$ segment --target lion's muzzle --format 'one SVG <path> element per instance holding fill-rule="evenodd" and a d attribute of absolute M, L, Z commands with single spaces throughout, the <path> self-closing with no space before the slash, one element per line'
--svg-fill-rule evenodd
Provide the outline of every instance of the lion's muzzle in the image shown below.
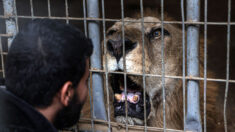
<path fill-rule="evenodd" d="M 114 39 L 109 39 L 107 42 L 107 49 L 111 55 L 115 57 L 117 61 L 118 62 L 123 55 L 123 39 L 118 39 L 112 40 Z M 127 38 L 126 37 L 124 41 L 125 45 L 125 52 L 126 54 L 130 51 L 134 49 L 136 47 L 137 43 L 132 41 Z"/>
<path fill-rule="evenodd" d="M 144 95 L 143 88 L 139 85 L 135 83 L 128 77 L 127 78 L 126 83 L 127 83 L 126 87 L 127 91 L 125 94 L 124 85 L 123 75 L 119 74 L 113 74 L 111 77 L 111 82 L 112 88 L 114 92 L 114 100 L 113 104 L 114 108 L 114 115 L 118 122 L 122 122 L 123 123 L 126 121 L 132 124 L 132 123 L 136 124 L 137 123 L 136 121 L 140 122 L 141 120 L 143 121 L 145 116 L 144 115 L 144 109 L 146 109 L 146 116 L 147 118 L 150 113 L 151 107 L 150 103 L 150 99 L 147 93 L 144 100 Z M 127 110 L 128 120 L 124 120 L 126 119 L 121 117 L 126 117 L 126 106 L 127 106 Z M 144 102 L 145 100 L 145 105 L 144 107 Z M 138 125 L 141 125 L 139 122 Z M 126 104 L 127 101 L 127 105 Z"/>

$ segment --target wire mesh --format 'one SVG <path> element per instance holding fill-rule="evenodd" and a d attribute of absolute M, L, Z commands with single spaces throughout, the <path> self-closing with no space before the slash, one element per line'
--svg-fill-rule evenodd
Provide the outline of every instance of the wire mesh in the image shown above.
<path fill-rule="evenodd" d="M 59 20 L 66 20 L 66 24 L 67 23 L 72 20 L 84 22 L 84 31 L 86 36 L 88 35 L 87 26 L 87 22 L 100 21 L 103 25 L 103 32 L 104 42 L 106 42 L 106 22 L 122 22 L 122 29 L 123 51 L 123 60 L 124 72 L 114 72 L 108 71 L 107 63 L 107 56 L 105 56 L 105 71 L 100 68 L 96 69 L 90 69 L 90 73 L 104 73 L 105 77 L 105 82 L 108 106 L 110 105 L 109 98 L 109 91 L 108 86 L 109 82 L 108 77 L 109 74 L 121 74 L 124 76 L 124 80 L 126 117 L 126 120 L 128 116 L 127 105 L 127 86 L 126 81 L 127 75 L 131 75 L 142 76 L 143 78 L 144 102 L 146 101 L 145 88 L 146 90 L 145 81 L 145 77 L 157 77 L 162 79 L 163 107 L 163 119 L 164 125 L 162 129 L 153 128 L 147 126 L 146 108 L 146 104 L 144 103 L 144 127 L 139 129 L 147 131 L 159 131 L 181 131 L 179 130 L 173 130 L 165 128 L 167 123 L 165 118 L 166 114 L 165 101 L 165 90 L 164 85 L 166 77 L 167 78 L 183 80 L 183 96 L 184 104 L 183 108 L 184 118 L 184 127 L 186 123 L 185 114 L 186 116 L 185 107 L 185 81 L 190 80 L 204 81 L 204 99 L 203 97 L 204 105 L 204 131 L 206 132 L 207 125 L 206 122 L 206 90 L 208 81 L 219 82 L 225 82 L 226 84 L 224 103 L 224 123 L 225 131 L 227 131 L 226 109 L 228 90 L 230 83 L 235 83 L 235 80 L 229 79 L 230 39 L 230 27 L 235 24 L 235 22 L 231 22 L 231 0 L 228 0 L 228 22 L 207 22 L 207 0 L 205 0 L 205 4 L 204 21 L 185 21 L 184 14 L 184 0 L 181 0 L 181 11 L 182 21 L 164 21 L 164 2 L 165 1 L 161 0 L 161 22 L 150 22 L 153 23 L 159 23 L 162 25 L 161 30 L 163 33 L 164 24 L 175 24 L 182 25 L 182 31 L 183 39 L 182 37 L 183 57 L 183 76 L 173 76 L 165 75 L 164 58 L 164 40 L 163 42 L 164 35 L 162 38 L 162 73 L 158 75 L 159 74 L 145 74 L 145 57 L 144 48 L 142 52 L 143 54 L 142 60 L 143 64 L 142 74 L 132 73 L 126 72 L 125 47 L 125 28 L 124 26 L 126 22 L 141 23 L 142 37 L 143 48 L 144 46 L 144 23 L 150 23 L 144 21 L 143 4 L 143 0 L 140 0 L 141 18 L 140 20 L 128 20 L 124 19 L 124 2 L 125 1 L 121 0 L 121 19 L 115 19 L 105 18 L 105 7 L 104 0 L 102 0 L 102 18 L 91 17 L 87 17 L 86 10 L 86 2 L 87 1 L 83 0 L 83 9 L 84 17 L 75 17 L 69 16 L 68 0 L 65 0 L 65 12 L 66 16 L 64 17 L 51 16 L 51 4 L 50 0 L 47 0 L 48 10 L 48 16 L 35 16 L 33 4 L 33 0 L 30 0 L 30 8 L 31 16 L 17 15 L 16 5 L 16 1 L 14 0 L 11 13 L 7 13 L 3 15 L 0 15 L 0 18 L 5 19 L 7 24 L 7 21 L 14 21 L 9 25 L 14 25 L 15 27 L 14 31 L 7 30 L 7 32 L 3 34 L 2 32 L 0 35 L 1 54 L 2 70 L 0 70 L 3 74 L 3 77 L 5 77 L 4 68 L 4 57 L 8 53 L 3 51 L 2 42 L 2 37 L 6 37 L 9 38 L 9 45 L 14 35 L 18 30 L 18 18 L 26 19 L 43 18 L 47 18 Z M 227 26 L 227 51 L 226 74 L 226 79 L 210 78 L 207 77 L 207 25 Z M 204 27 L 204 77 L 190 77 L 185 75 L 185 25 L 203 25 Z M 107 121 L 103 121 L 92 118 L 90 123 L 93 125 L 91 127 L 94 132 L 94 124 L 98 122 L 102 124 L 103 123 L 109 126 L 106 130 L 111 131 L 116 124 L 113 122 L 111 120 L 110 108 L 108 107 L 108 111 Z M 125 126 L 125 131 L 133 130 L 133 127 L 126 122 Z M 106 44 L 104 44 L 104 52 L 106 55 Z M 6 24 L 6 28 L 11 27 Z M 93 111 L 92 106 L 91 107 L 91 111 Z M 6 0 L 3 0 L 3 4 Z"/>

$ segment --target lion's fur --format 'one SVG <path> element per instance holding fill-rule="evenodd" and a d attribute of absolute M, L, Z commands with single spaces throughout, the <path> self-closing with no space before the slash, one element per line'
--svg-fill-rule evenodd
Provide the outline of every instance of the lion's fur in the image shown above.
<path fill-rule="evenodd" d="M 182 79 L 165 78 L 165 90 L 166 126 L 167 128 L 178 129 L 183 129 L 183 86 Z M 183 60 L 182 41 L 182 29 L 176 26 L 169 24 L 164 24 L 164 28 L 170 32 L 170 36 L 165 36 L 164 41 L 164 56 L 165 76 L 182 76 L 182 64 Z M 139 18 L 125 18 L 124 28 L 125 34 L 125 38 L 127 38 L 138 43 L 136 48 L 126 54 L 125 58 L 126 62 L 126 73 L 143 74 L 143 47 L 141 19 Z M 163 113 L 162 80 L 161 76 L 153 76 L 155 77 L 145 76 L 146 93 L 150 96 L 151 104 L 151 112 L 147 119 L 147 126 L 163 127 Z M 222 101 L 218 99 L 218 91 L 219 85 L 216 83 L 211 81 L 207 81 L 206 112 L 207 126 L 207 130 L 212 132 L 217 131 L 224 131 L 223 125 L 222 104 L 218 105 Z M 161 43 L 161 39 L 149 41 L 145 35 L 144 40 L 144 58 L 145 74 L 162 75 Z M 109 71 L 115 71 L 117 67 L 118 67 L 124 70 L 123 61 L 123 56 L 117 65 L 116 60 L 108 51 L 107 54 L 103 54 L 103 69 Z M 153 28 L 161 28 L 159 17 L 144 17 L 144 34 L 146 35 Z M 115 122 L 113 104 L 114 98 L 114 94 L 111 87 L 110 80 L 109 81 L 108 88 L 109 106 L 107 102 L 107 90 L 104 85 L 104 91 L 107 111 L 109 107 L 111 120 Z M 122 38 L 122 22 L 116 22 L 113 26 L 108 29 L 107 33 L 111 30 L 115 30 L 115 33 L 106 36 L 106 41 L 110 39 L 114 40 Z M 204 61 L 203 39 L 200 39 L 200 77 L 204 77 L 204 73 L 203 69 Z M 201 120 L 203 123 L 203 108 L 204 82 L 200 80 L 200 96 Z M 136 76 L 129 76 L 136 83 L 143 86 L 143 80 L 142 76 Z M 207 69 L 207 76 L 215 78 L 217 77 L 210 69 Z M 136 121 L 128 117 L 128 124 L 137 124 L 139 123 L 132 123 Z M 125 118 L 120 117 L 116 119 L 119 122 L 125 122 Z M 136 20 L 140 22 L 132 22 Z M 186 104 L 187 100 L 185 100 L 185 105 Z M 107 63 L 107 69 L 105 68 Z M 86 108 L 89 108 L 88 104 Z"/>
<path fill-rule="evenodd" d="M 166 101 L 165 105 L 166 109 L 166 127 L 176 129 L 183 129 L 183 98 L 182 79 L 177 79 L 165 78 L 165 85 Z M 164 28 L 170 32 L 170 36 L 166 36 L 164 39 L 164 46 L 165 76 L 182 76 L 182 65 L 183 59 L 182 54 L 182 30 L 175 26 L 168 24 L 164 24 Z M 143 64 L 142 57 L 142 46 L 141 19 L 125 18 L 125 21 L 130 20 L 128 21 L 136 20 L 140 23 L 132 22 L 125 22 L 124 30 L 125 32 L 125 37 L 133 41 L 138 42 L 138 46 L 133 50 L 126 54 L 126 71 L 129 73 L 133 73 L 142 74 Z M 163 113 L 162 90 L 162 77 L 146 77 L 146 93 L 150 96 L 152 105 L 150 114 L 146 123 L 150 126 L 163 127 Z M 161 43 L 161 39 L 150 41 L 145 36 L 144 41 L 145 63 L 145 73 L 147 74 L 162 75 Z M 217 91 L 218 85 L 212 82 L 207 82 L 207 128 L 211 131 L 218 131 L 217 126 L 221 127 L 218 123 L 217 117 L 220 116 L 216 108 Z M 157 27 L 161 28 L 161 23 L 150 23 L 153 22 L 160 22 L 160 20 L 155 17 L 145 17 L 144 20 L 144 29 L 144 33 L 146 34 L 153 28 Z M 116 32 L 110 36 L 107 36 L 106 40 L 111 39 L 118 39 L 122 33 L 122 22 L 116 22 L 107 32 L 110 30 L 115 30 Z M 109 54 L 107 54 L 107 61 L 108 71 L 114 71 L 117 64 L 118 65 L 123 69 L 122 57 L 119 64 L 115 63 L 116 59 Z M 201 53 L 200 63 L 200 76 L 203 77 L 203 42 L 200 49 Z M 141 76 L 133 76 L 130 78 L 138 84 L 142 85 L 143 80 Z M 203 80 L 200 83 L 200 97 L 201 102 L 203 101 Z M 112 94 L 110 94 L 110 104 L 111 112 L 113 112 L 113 108 L 112 104 L 113 98 Z M 208 69 L 207 75 L 211 77 L 214 74 Z M 203 102 L 201 104 L 201 115 L 203 118 Z M 109 91 L 112 92 L 112 90 L 109 86 Z M 105 54 L 104 56 L 103 60 L 105 60 Z M 119 122 L 125 122 L 124 120 Z"/>

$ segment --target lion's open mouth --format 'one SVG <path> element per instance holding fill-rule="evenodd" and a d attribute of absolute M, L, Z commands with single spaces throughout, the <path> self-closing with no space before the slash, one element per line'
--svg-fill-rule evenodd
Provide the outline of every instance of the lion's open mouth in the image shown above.
<path fill-rule="evenodd" d="M 133 81 L 131 79 L 128 75 L 126 78 L 126 87 L 127 91 L 125 95 L 124 89 L 125 85 L 124 84 L 124 75 L 120 74 L 112 74 L 110 80 L 111 78 L 111 84 L 114 94 L 114 104 L 113 102 L 114 108 L 114 113 L 115 117 L 126 116 L 125 99 L 127 100 L 127 112 L 128 117 L 135 118 L 137 118 L 141 120 L 144 120 L 144 101 L 143 88 L 139 85 Z M 150 112 L 150 102 L 149 97 L 146 93 L 146 98 L 145 102 L 146 106 L 146 116 L 147 118 Z"/>

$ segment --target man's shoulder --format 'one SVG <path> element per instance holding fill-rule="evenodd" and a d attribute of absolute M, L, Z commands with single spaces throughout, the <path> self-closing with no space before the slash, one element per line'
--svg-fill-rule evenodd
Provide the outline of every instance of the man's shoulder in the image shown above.
<path fill-rule="evenodd" d="M 8 91 L 0 88 L 0 132 L 36 132 L 40 130 L 41 131 L 50 132 L 54 132 L 56 131 L 50 123 L 37 111 L 31 106 L 25 102 Z"/>
<path fill-rule="evenodd" d="M 14 131 L 18 132 L 24 131 L 28 132 L 32 131 L 32 128 L 30 128 L 30 121 L 28 117 L 27 117 L 25 113 L 19 106 L 24 107 L 25 107 L 24 105 L 19 102 L 13 97 L 8 93 L 9 92 L 5 89 L 0 88 L 0 126 L 0 132 L 8 132 Z"/>
<path fill-rule="evenodd" d="M 11 125 L 0 125 L 0 132 L 34 132 L 36 131 L 30 128 L 23 127 Z"/>

